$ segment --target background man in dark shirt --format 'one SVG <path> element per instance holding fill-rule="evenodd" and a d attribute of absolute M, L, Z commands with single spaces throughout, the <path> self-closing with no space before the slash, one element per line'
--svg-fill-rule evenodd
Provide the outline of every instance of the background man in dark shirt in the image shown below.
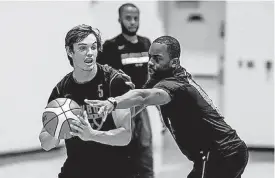
<path fill-rule="evenodd" d="M 103 46 L 103 53 L 100 54 L 98 62 L 102 64 L 107 64 L 117 69 L 122 69 L 125 73 L 131 77 L 132 81 L 135 85 L 135 88 L 141 88 L 145 83 L 147 79 L 148 75 L 147 65 L 149 60 L 148 55 L 148 51 L 151 43 L 149 39 L 145 37 L 140 36 L 136 34 L 138 30 L 139 26 L 139 10 L 134 4 L 129 3 L 121 5 L 119 11 L 119 22 L 121 25 L 122 33 L 110 40 L 106 40 Z M 133 120 L 132 125 L 133 135 L 132 140 L 128 146 L 129 156 L 131 163 L 128 167 L 135 172 L 137 177 L 146 178 L 150 178 L 154 176 L 153 167 L 152 136 L 152 133 L 147 110 L 143 110 L 137 117 L 138 119 Z"/>

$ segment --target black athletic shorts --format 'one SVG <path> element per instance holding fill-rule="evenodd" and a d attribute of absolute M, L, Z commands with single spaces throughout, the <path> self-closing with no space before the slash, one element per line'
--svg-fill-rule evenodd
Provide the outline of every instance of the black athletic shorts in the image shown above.
<path fill-rule="evenodd" d="M 241 178 L 241 174 L 242 175 L 247 164 L 249 155 L 248 150 L 244 142 L 232 155 L 226 157 L 222 157 L 218 154 L 211 151 L 204 155 L 206 159 L 207 155 L 208 156 L 208 160 L 203 161 L 203 159 L 200 161 L 195 162 L 194 165 L 193 169 L 190 173 L 187 178 Z"/>

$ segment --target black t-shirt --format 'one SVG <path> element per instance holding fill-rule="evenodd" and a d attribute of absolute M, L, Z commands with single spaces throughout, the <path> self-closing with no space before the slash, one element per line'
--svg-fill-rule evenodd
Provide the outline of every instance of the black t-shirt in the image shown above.
<path fill-rule="evenodd" d="M 83 141 L 77 137 L 73 137 L 70 139 L 66 139 L 65 141 L 67 153 L 67 158 L 63 166 L 59 175 L 60 178 L 76 177 L 80 178 L 97 177 L 101 177 L 103 178 L 112 176 L 123 177 L 125 172 L 126 175 L 125 167 L 127 164 L 127 155 L 124 147 L 114 146 L 107 145 L 91 141 Z M 98 65 L 98 70 L 96 76 L 89 82 L 82 84 L 78 84 L 73 77 L 72 72 L 66 75 L 56 86 L 53 90 L 48 102 L 49 102 L 57 98 L 69 98 L 75 101 L 87 111 L 88 116 L 94 114 L 92 109 L 84 103 L 84 99 L 97 100 L 106 99 L 111 96 L 117 96 L 126 92 L 130 89 L 125 83 L 120 74 L 108 66 L 104 66 Z M 114 121 L 111 114 L 109 114 L 104 124 L 101 117 L 96 119 L 96 120 L 100 126 L 96 126 L 91 118 L 89 121 L 92 127 L 95 129 L 103 131 L 111 130 L 116 128 Z"/>
<path fill-rule="evenodd" d="M 230 154 L 243 142 L 238 136 L 235 130 L 230 127 L 225 121 L 223 116 L 219 112 L 211 100 L 203 90 L 184 69 L 182 69 L 172 77 L 168 77 L 159 81 L 157 84 L 152 85 L 156 88 L 165 90 L 170 96 L 172 100 L 167 104 L 160 106 L 164 121 L 167 127 L 168 127 L 182 152 L 191 160 L 195 160 L 200 159 L 199 151 L 215 151 L 224 157 Z"/>
<path fill-rule="evenodd" d="M 137 36 L 139 42 L 135 43 L 132 43 L 125 39 L 123 35 L 121 34 L 116 37 L 112 39 L 105 42 L 103 46 L 103 52 L 99 54 L 98 61 L 101 64 L 107 64 L 117 69 L 121 69 L 127 74 L 131 77 L 133 83 L 135 84 L 136 88 L 141 88 L 145 83 L 147 79 L 148 72 L 147 65 L 149 60 L 148 53 L 151 44 L 149 39 L 141 36 Z"/>

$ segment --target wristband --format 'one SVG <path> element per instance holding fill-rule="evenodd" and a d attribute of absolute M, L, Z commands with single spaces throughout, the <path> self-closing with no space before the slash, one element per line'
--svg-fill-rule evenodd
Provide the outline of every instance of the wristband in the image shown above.
<path fill-rule="evenodd" d="M 115 110 L 117 106 L 117 102 L 115 98 L 111 97 L 110 96 L 107 100 L 111 103 L 112 103 L 114 107 L 113 110 Z"/>

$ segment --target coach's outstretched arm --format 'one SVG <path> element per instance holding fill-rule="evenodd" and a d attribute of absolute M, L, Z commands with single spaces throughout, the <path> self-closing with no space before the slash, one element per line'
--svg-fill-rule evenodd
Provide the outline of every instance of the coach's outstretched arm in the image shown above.
<path fill-rule="evenodd" d="M 102 100 L 104 101 L 98 100 L 85 100 L 86 103 L 94 107 L 100 107 L 98 114 L 108 111 L 109 114 L 113 109 L 124 109 L 133 107 L 138 106 L 159 105 L 167 104 L 171 101 L 171 97 L 170 96 L 165 90 L 156 88 L 152 88 L 154 89 L 137 89 L 131 90 L 126 93 L 123 95 L 115 97 L 116 102 L 117 106 L 115 108 L 114 104 L 107 100 Z"/>

